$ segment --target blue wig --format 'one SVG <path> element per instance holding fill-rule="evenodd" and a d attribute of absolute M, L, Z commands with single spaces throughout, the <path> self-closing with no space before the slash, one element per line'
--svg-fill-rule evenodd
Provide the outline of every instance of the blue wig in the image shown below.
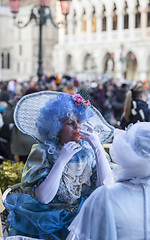
<path fill-rule="evenodd" d="M 45 107 L 40 110 L 40 114 L 36 123 L 36 126 L 40 134 L 40 135 L 44 137 L 46 141 L 50 141 L 56 139 L 57 139 L 58 133 L 62 128 L 63 126 L 63 120 L 67 117 L 72 120 L 73 116 L 77 116 L 82 122 L 86 121 L 94 115 L 94 114 L 90 106 L 86 107 L 81 104 L 77 106 L 74 101 L 72 97 L 72 95 L 61 93 L 55 97 L 51 99 L 46 103 Z"/>

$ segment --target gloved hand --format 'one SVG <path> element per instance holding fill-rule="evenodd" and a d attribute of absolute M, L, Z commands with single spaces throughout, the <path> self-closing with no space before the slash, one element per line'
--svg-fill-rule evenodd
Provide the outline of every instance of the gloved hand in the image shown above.
<path fill-rule="evenodd" d="M 64 145 L 62 148 L 56 161 L 49 173 L 48 175 L 45 179 L 35 190 L 36 197 L 37 197 L 39 201 L 45 204 L 51 202 L 57 193 L 59 187 L 60 179 L 61 179 L 63 170 L 66 164 L 67 164 L 74 154 L 81 150 L 82 147 L 77 143 L 72 141 L 65 144 Z"/>
<path fill-rule="evenodd" d="M 58 158 L 56 161 L 56 162 L 60 164 L 64 167 L 70 160 L 73 156 L 75 154 L 82 149 L 81 145 L 73 141 L 71 141 L 65 144 L 64 145 L 60 151 Z"/>
<path fill-rule="evenodd" d="M 90 123 L 88 122 L 83 125 L 86 127 L 87 127 L 87 131 L 80 130 L 80 132 L 82 135 L 84 140 L 85 140 L 90 144 L 94 151 L 96 160 L 97 170 L 97 185 L 98 187 L 104 184 L 103 183 L 103 182 L 108 175 L 108 174 L 112 175 L 110 174 L 111 170 L 111 169 L 109 165 L 108 161 L 106 157 L 106 154 L 101 143 L 98 135 L 94 129 L 93 125 Z M 114 182 L 113 181 L 113 177 L 110 177 L 110 183 Z"/>
<path fill-rule="evenodd" d="M 87 127 L 87 131 L 81 130 L 80 131 L 81 135 L 82 134 L 84 140 L 85 140 L 90 144 L 94 151 L 98 148 L 102 147 L 101 146 L 100 140 L 98 135 L 94 129 L 93 125 L 90 123 L 88 122 L 83 124 L 85 125 L 83 126 Z"/>

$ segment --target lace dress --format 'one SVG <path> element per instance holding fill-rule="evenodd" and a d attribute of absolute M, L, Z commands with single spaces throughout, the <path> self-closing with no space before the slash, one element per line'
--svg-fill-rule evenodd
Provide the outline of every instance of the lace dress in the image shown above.
<path fill-rule="evenodd" d="M 48 204 L 43 204 L 38 201 L 35 196 L 35 189 L 47 176 L 58 156 L 61 146 L 59 145 L 55 146 L 55 154 L 48 153 L 49 147 L 45 145 L 40 145 L 38 144 L 34 145 L 28 158 L 22 176 L 22 188 L 29 194 L 15 193 L 10 194 L 6 199 L 5 206 L 9 211 L 8 222 L 10 226 L 10 235 L 20 235 L 33 237 L 46 240 L 49 239 L 66 239 L 68 232 L 67 228 L 79 211 L 84 201 L 96 187 L 96 163 L 94 153 L 89 144 L 84 141 L 81 142 L 82 147 L 81 151 L 75 154 L 71 160 L 72 163 L 80 161 L 83 168 L 82 174 L 80 176 L 76 176 L 76 174 L 68 164 L 64 168 L 58 191 L 53 200 Z"/>

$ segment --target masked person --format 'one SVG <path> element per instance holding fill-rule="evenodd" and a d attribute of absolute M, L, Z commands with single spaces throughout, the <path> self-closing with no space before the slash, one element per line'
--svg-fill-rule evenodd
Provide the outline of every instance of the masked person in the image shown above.
<path fill-rule="evenodd" d="M 150 190 L 150 147 L 149 143 L 150 139 L 150 123 L 146 122 L 138 122 L 126 130 L 122 130 L 116 129 L 114 133 L 114 139 L 110 149 L 110 154 L 113 160 L 118 166 L 113 169 L 114 177 L 116 183 L 111 185 L 106 186 L 104 185 L 96 189 L 84 203 L 79 213 L 73 221 L 69 228 L 71 232 L 70 233 L 67 240 L 109 240 L 111 239 L 116 240 L 130 239 L 131 240 L 146 240 L 150 239 L 150 233 L 149 229 L 150 219 L 150 213 L 149 209 L 150 205 L 150 200 L 149 196 Z M 105 182 L 109 178 L 106 178 Z"/>
<path fill-rule="evenodd" d="M 34 145 L 28 158 L 22 176 L 22 188 L 29 194 L 11 194 L 6 198 L 5 205 L 10 212 L 8 218 L 8 222 L 11 229 L 10 234 L 14 235 L 18 234 L 43 239 L 65 239 L 68 234 L 67 228 L 81 207 L 84 201 L 97 186 L 101 186 L 105 178 L 111 171 L 109 163 L 103 150 L 102 143 L 108 140 L 113 135 L 113 128 L 106 122 L 98 111 L 91 106 L 89 100 L 85 101 L 79 94 L 72 95 L 64 93 L 58 93 L 47 91 L 37 93 L 28 95 L 21 99 L 16 108 L 15 115 L 15 122 L 18 128 L 23 132 L 37 139 L 38 144 Z"/>

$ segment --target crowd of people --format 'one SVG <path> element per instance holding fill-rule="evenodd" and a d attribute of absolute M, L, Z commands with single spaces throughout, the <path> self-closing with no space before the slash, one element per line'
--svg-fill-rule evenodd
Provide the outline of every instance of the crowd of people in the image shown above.
<path fill-rule="evenodd" d="M 21 185 L 24 193 L 11 193 L 5 200 L 4 204 L 9 213 L 8 217 L 9 231 L 9 236 L 26 236 L 34 239 L 53 240 L 121 240 L 125 239 L 146 240 L 150 239 L 149 226 L 149 210 L 150 202 L 148 198 L 150 177 L 150 149 L 149 145 L 150 135 L 150 111 L 147 101 L 148 91 L 141 81 L 132 84 L 122 83 L 119 87 L 111 80 L 104 83 L 98 82 L 91 84 L 87 81 L 79 84 L 77 79 L 62 79 L 54 78 L 45 80 L 42 85 L 24 85 L 20 88 L 21 94 L 10 94 L 2 113 L 2 118 L 5 124 L 11 128 L 10 151 L 15 161 L 24 161 L 25 165 L 22 176 Z M 21 133 L 24 141 L 18 140 L 23 147 L 24 154 L 13 151 L 11 146 L 12 136 L 15 131 L 15 139 Z M 109 155 L 104 151 L 103 144 L 112 140 Z M 13 100 L 13 105 L 10 112 L 10 104 Z M 25 137 L 29 138 L 25 142 Z M 14 158 L 17 154 L 18 159 Z"/>
<path fill-rule="evenodd" d="M 76 78 L 72 78 L 68 76 L 65 76 L 60 79 L 57 75 L 55 76 L 47 77 L 39 84 L 33 77 L 29 82 L 20 83 L 15 80 L 4 82 L 0 82 L 0 150 L 0 156 L 9 159 L 25 162 L 27 157 L 29 153 L 29 150 L 34 142 L 34 140 L 20 132 L 14 125 L 13 113 L 16 105 L 18 101 L 22 96 L 35 92 L 49 90 L 51 91 L 64 92 L 69 94 L 78 93 L 85 99 L 89 99 L 92 105 L 98 109 L 107 122 L 114 127 L 118 127 L 124 129 L 130 122 L 134 122 L 134 124 L 137 120 L 143 121 L 145 117 L 145 121 L 149 121 L 149 111 L 147 103 L 147 86 L 140 82 L 138 87 L 136 84 L 128 83 L 127 81 L 119 84 L 113 79 L 108 79 L 104 81 L 103 80 L 99 81 L 98 80 L 90 82 L 86 81 L 79 82 Z M 136 118 L 134 121 L 133 120 L 135 114 L 132 114 L 130 121 L 129 117 L 130 111 L 135 112 L 133 104 L 131 108 L 131 95 L 132 91 L 134 94 L 133 98 L 138 98 L 138 107 Z M 141 97 L 141 88 L 145 93 L 145 98 L 143 93 L 142 98 Z M 147 116 L 143 116 L 143 109 L 141 114 L 141 108 L 144 108 L 144 112 Z M 128 110 L 128 116 L 126 115 Z"/>

